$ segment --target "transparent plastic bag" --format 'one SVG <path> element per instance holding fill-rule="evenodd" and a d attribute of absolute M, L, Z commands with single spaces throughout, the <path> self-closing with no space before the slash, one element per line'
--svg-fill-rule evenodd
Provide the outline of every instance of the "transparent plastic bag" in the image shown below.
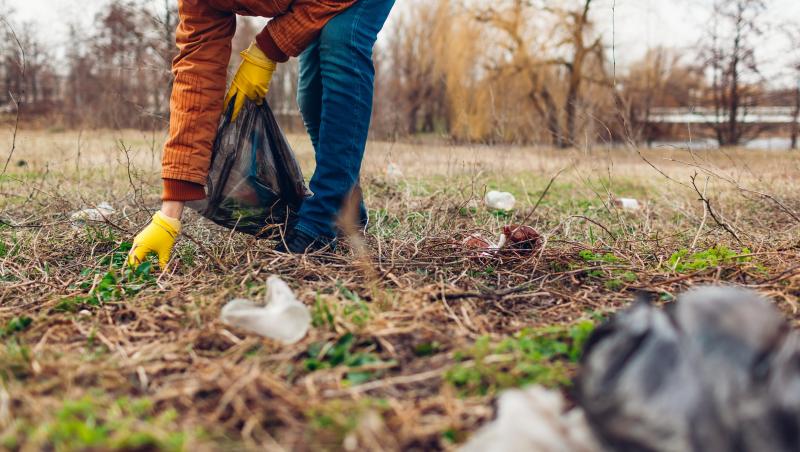
<path fill-rule="evenodd" d="M 206 187 L 207 199 L 187 204 L 205 217 L 222 226 L 262 238 L 273 238 L 279 235 L 281 228 L 293 222 L 304 199 L 310 195 L 297 160 L 267 103 L 260 105 L 246 101 L 235 121 L 231 122 L 232 102 L 222 118 L 213 147 L 212 160 Z"/>

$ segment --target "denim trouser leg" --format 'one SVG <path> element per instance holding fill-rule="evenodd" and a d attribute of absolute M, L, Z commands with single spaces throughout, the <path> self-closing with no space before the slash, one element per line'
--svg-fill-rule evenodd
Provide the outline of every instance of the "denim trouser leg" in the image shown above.
<path fill-rule="evenodd" d="M 319 38 L 300 57 L 300 77 L 298 89 L 298 103 L 315 151 L 316 169 L 311 179 L 310 188 L 315 195 L 304 203 L 300 211 L 300 219 L 295 227 L 313 236 L 329 239 L 335 237 L 334 223 L 342 205 L 358 180 L 371 117 L 374 82 L 374 69 L 372 61 L 372 49 L 378 34 L 394 4 L 394 0 L 360 0 L 351 7 L 331 20 L 323 29 Z M 362 205 L 362 215 L 366 214 Z"/>
<path fill-rule="evenodd" d="M 319 39 L 309 45 L 306 49 L 299 57 L 299 76 L 297 92 L 297 101 L 303 120 L 305 126 L 309 135 L 315 154 L 318 153 L 319 145 L 319 133 L 321 121 L 322 101 L 322 82 L 320 72 L 319 49 Z"/>
<path fill-rule="evenodd" d="M 315 153 L 319 150 L 319 133 L 321 122 L 322 100 L 322 81 L 320 69 L 319 39 L 308 47 L 300 56 L 298 90 L 297 101 Z M 368 213 L 362 197 L 359 201 L 359 222 L 361 227 L 365 228 L 368 222 Z"/>

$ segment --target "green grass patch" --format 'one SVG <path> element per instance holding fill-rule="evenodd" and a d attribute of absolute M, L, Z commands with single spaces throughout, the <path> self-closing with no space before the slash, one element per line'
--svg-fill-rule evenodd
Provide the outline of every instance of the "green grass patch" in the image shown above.
<path fill-rule="evenodd" d="M 591 263 L 605 263 L 610 264 L 619 263 L 620 259 L 612 253 L 596 253 L 590 250 L 583 250 L 579 252 L 579 256 L 585 261 Z"/>
<path fill-rule="evenodd" d="M 710 269 L 725 265 L 733 265 L 747 263 L 753 259 L 749 256 L 752 252 L 747 248 L 743 248 L 741 252 L 737 252 L 723 245 L 719 245 L 696 253 L 690 253 L 688 249 L 682 249 L 672 254 L 667 262 L 670 270 L 679 273 L 690 272 Z"/>
<path fill-rule="evenodd" d="M 402 223 L 400 219 L 385 209 L 377 209 L 369 210 L 369 228 L 372 233 L 381 238 L 391 237 L 395 235 L 398 230 L 402 227 Z"/>
<path fill-rule="evenodd" d="M 441 351 L 442 345 L 437 341 L 433 341 L 431 342 L 425 342 L 418 344 L 414 347 L 414 355 L 418 357 L 423 357 L 435 355 Z"/>
<path fill-rule="evenodd" d="M 152 402 L 146 399 L 119 398 L 112 403 L 104 403 L 87 395 L 80 399 L 65 401 L 55 414 L 54 418 L 40 423 L 24 425 L 16 432 L 23 435 L 27 444 L 43 450 L 146 450 L 179 451 L 184 449 L 186 438 L 184 433 L 175 431 L 176 411 L 169 410 L 157 415 L 154 411 Z M 16 439 L 10 436 L 2 439 L 1 444 L 13 444 Z"/>
<path fill-rule="evenodd" d="M 5 327 L 0 327 L 0 338 L 9 337 L 17 333 L 21 332 L 25 330 L 31 325 L 33 321 L 30 317 L 24 316 L 15 317 L 10 320 L 6 323 Z"/>
<path fill-rule="evenodd" d="M 86 293 L 63 298 L 56 306 L 54 310 L 64 312 L 74 312 L 82 308 L 96 307 L 110 301 L 117 301 L 133 296 L 154 283 L 156 278 L 151 274 L 155 264 L 151 260 L 146 261 L 134 269 L 127 265 L 127 257 L 132 245 L 127 242 L 123 242 L 108 256 L 101 260 L 98 267 L 86 267 L 80 273 L 81 280 L 70 288 L 84 291 Z"/>
<path fill-rule="evenodd" d="M 343 325 L 347 328 L 356 331 L 361 329 L 367 326 L 372 316 L 370 305 L 356 293 L 346 288 L 341 282 L 336 282 L 336 288 L 338 295 L 342 298 L 327 296 L 317 293 L 315 301 L 311 311 L 313 326 L 317 328 L 325 328 L 335 332 L 337 324 Z"/>
<path fill-rule="evenodd" d="M 317 342 L 310 345 L 307 351 L 307 357 L 303 362 L 303 366 L 307 372 L 313 372 L 322 369 L 329 369 L 341 366 L 348 368 L 343 382 L 348 385 L 358 385 L 370 380 L 380 372 L 360 369 L 366 365 L 389 364 L 394 362 L 384 362 L 371 351 L 376 345 L 370 341 L 360 341 L 351 333 L 347 333 L 334 342 Z"/>
<path fill-rule="evenodd" d="M 456 353 L 455 359 L 463 363 L 455 366 L 447 372 L 445 378 L 447 382 L 457 388 L 462 396 L 484 395 L 493 394 L 502 389 L 525 386 L 531 384 L 541 384 L 549 387 L 566 386 L 570 384 L 570 376 L 579 358 L 584 344 L 594 329 L 595 323 L 590 320 L 584 320 L 569 326 L 557 326 L 522 330 L 513 336 L 494 344 L 488 336 L 481 337 L 471 348 Z"/>
<path fill-rule="evenodd" d="M 638 278 L 634 272 L 627 270 L 616 268 L 605 268 L 601 269 L 593 269 L 586 271 L 586 275 L 591 278 L 604 280 L 603 285 L 606 289 L 613 291 L 621 291 L 629 284 L 636 282 Z M 579 252 L 579 257 L 586 263 L 603 266 L 619 266 L 625 264 L 623 260 L 612 253 L 608 253 L 594 252 L 590 250 L 583 250 Z"/>
<path fill-rule="evenodd" d="M 10 234 L 4 238 L 0 238 L 0 258 L 4 258 L 8 257 L 12 258 L 18 255 L 22 248 L 23 243 L 19 238 L 16 230 L 11 230 Z M 9 228 L 4 225 L 0 225 L 0 231 Z"/>

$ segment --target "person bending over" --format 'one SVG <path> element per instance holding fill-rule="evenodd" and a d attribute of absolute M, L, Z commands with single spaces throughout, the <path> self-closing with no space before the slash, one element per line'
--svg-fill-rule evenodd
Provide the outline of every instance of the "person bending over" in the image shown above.
<path fill-rule="evenodd" d="M 316 168 L 309 184 L 314 195 L 303 203 L 296 222 L 275 249 L 280 252 L 299 253 L 320 249 L 334 243 L 336 236 L 335 221 L 345 200 L 357 184 L 370 123 L 374 85 L 373 46 L 394 4 L 394 0 L 178 0 L 179 24 L 175 36 L 179 52 L 173 62 L 174 83 L 170 103 L 169 137 L 165 145 L 162 160 L 162 206 L 149 223 L 134 239 L 128 262 L 137 266 L 150 254 L 157 254 L 161 269 L 165 268 L 175 241 L 181 230 L 181 219 L 185 202 L 203 199 L 217 126 L 224 107 L 233 102 L 233 118 L 238 114 L 246 98 L 259 103 L 264 99 L 277 64 L 299 55 L 298 106 L 315 151 Z M 236 14 L 272 18 L 247 49 L 241 53 L 242 61 L 225 96 L 226 74 L 236 22 Z M 362 202 L 360 212 L 362 219 L 366 213 Z"/>

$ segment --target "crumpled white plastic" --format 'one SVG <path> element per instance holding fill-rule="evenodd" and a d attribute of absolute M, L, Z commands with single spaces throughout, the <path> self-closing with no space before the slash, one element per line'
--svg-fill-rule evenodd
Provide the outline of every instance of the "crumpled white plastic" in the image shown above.
<path fill-rule="evenodd" d="M 279 276 L 273 275 L 268 278 L 266 299 L 263 304 L 244 299 L 235 299 L 226 304 L 221 310 L 221 319 L 225 324 L 288 344 L 299 342 L 306 334 L 311 324 L 311 316 L 307 307 L 297 299 L 290 287 Z"/>
<path fill-rule="evenodd" d="M 637 199 L 629 198 L 618 198 L 614 201 L 616 205 L 624 210 L 636 211 L 641 209 L 641 203 Z"/>
<path fill-rule="evenodd" d="M 107 202 L 103 202 L 92 208 L 88 208 L 77 211 L 71 214 L 70 218 L 72 226 L 77 229 L 81 229 L 91 222 L 103 222 L 110 216 L 116 212 L 114 208 Z"/>
<path fill-rule="evenodd" d="M 498 413 L 496 419 L 483 427 L 461 448 L 461 452 L 600 452 L 604 450 L 593 434 L 581 408 L 575 408 L 564 414 L 565 400 L 559 392 L 548 390 L 540 386 L 533 386 L 526 389 L 509 390 L 502 393 L 498 401 Z"/>
<path fill-rule="evenodd" d="M 513 194 L 507 192 L 489 191 L 486 195 L 484 200 L 487 207 L 491 209 L 506 211 L 513 210 L 516 203 L 516 200 Z"/>

